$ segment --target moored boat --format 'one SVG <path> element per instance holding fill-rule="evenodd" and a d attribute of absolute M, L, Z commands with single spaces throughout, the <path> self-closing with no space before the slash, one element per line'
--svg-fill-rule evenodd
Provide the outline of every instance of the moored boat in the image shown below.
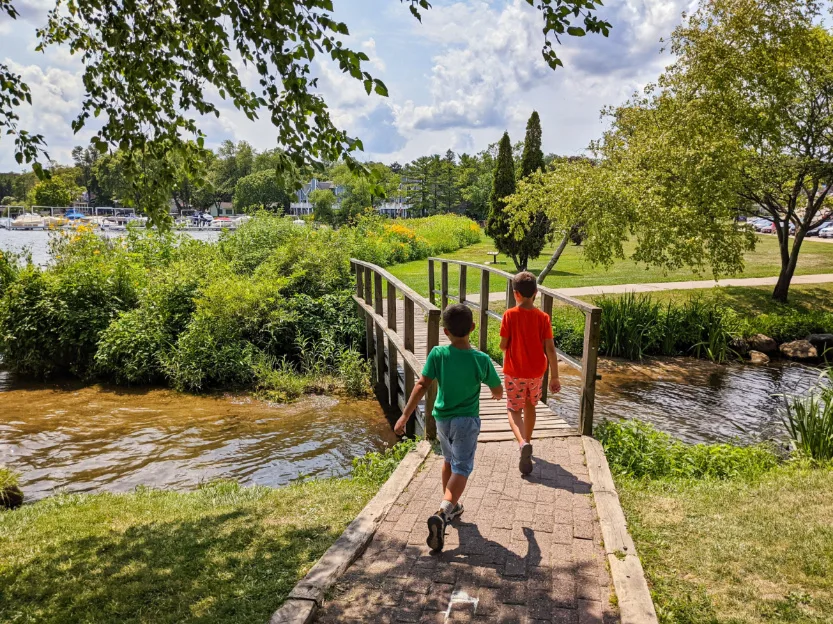
<path fill-rule="evenodd" d="M 34 213 L 24 213 L 15 218 L 11 223 L 11 229 L 42 229 L 44 226 L 43 218 L 39 215 Z"/>

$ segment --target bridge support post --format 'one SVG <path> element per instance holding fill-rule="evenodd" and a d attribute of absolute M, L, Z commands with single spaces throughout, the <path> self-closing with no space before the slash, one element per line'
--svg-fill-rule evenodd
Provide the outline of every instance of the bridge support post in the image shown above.
<path fill-rule="evenodd" d="M 542 299 L 542 311 L 546 313 L 550 318 L 551 321 L 553 305 L 553 299 L 551 295 L 543 294 Z M 548 366 L 544 374 L 542 382 L 542 402 L 547 405 L 548 394 L 549 368 Z"/>
<path fill-rule="evenodd" d="M 479 341 L 478 346 L 479 350 L 485 352 L 487 348 L 488 338 L 488 313 L 489 305 L 490 273 L 486 269 L 481 270 L 480 299 L 479 322 Z"/>

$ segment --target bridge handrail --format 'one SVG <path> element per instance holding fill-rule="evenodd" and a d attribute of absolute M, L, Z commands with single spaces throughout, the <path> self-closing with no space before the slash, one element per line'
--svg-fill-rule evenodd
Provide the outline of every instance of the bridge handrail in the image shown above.
<path fill-rule="evenodd" d="M 403 408 L 414 387 L 423 365 L 416 352 L 415 333 L 415 305 L 422 309 L 427 321 L 427 336 L 425 358 L 434 346 L 439 345 L 439 330 L 441 311 L 434 303 L 416 292 L 384 269 L 371 263 L 351 258 L 351 267 L 356 277 L 356 292 L 353 297 L 365 319 L 367 352 L 373 364 L 372 369 L 375 383 L 380 390 L 387 386 L 389 406 Z M 419 417 L 426 437 L 433 439 L 436 433 L 432 412 L 437 390 L 434 382 L 426 394 L 424 407 Z M 402 293 L 404 310 L 403 327 L 403 337 L 398 334 L 397 311 L 398 292 Z M 401 357 L 404 376 L 404 397 L 399 394 L 399 374 L 397 361 Z M 386 292 L 383 292 L 383 279 L 387 282 Z M 387 340 L 387 362 L 384 345 Z M 414 434 L 413 428 L 407 433 Z"/>
<path fill-rule="evenodd" d="M 489 309 L 490 275 L 494 274 L 506 280 L 506 309 L 515 307 L 513 288 L 514 275 L 502 270 L 476 263 L 437 257 L 428 257 L 429 283 L 429 296 L 432 303 L 436 302 L 436 295 L 440 295 L 440 309 L 446 309 L 449 299 L 454 299 L 467 306 L 479 311 L 479 350 L 486 351 L 488 336 L 488 321 L 490 317 L 500 321 L 503 316 Z M 595 400 L 595 387 L 598 376 L 597 365 L 600 335 L 601 308 L 596 306 L 562 294 L 550 288 L 539 286 L 542 310 L 552 317 L 553 301 L 557 299 L 582 311 L 585 316 L 585 324 L 583 353 L 581 362 L 557 349 L 558 358 L 582 373 L 582 381 L 579 421 L 579 430 L 584 435 L 592 435 L 592 429 Z M 466 294 L 467 268 L 480 270 L 480 304 L 468 300 Z M 449 293 L 448 282 L 448 267 L 451 263 L 460 266 L 459 291 L 458 297 Z M 435 288 L 435 263 L 439 263 L 441 270 L 440 290 Z M 542 400 L 546 402 L 548 370 L 543 379 L 544 390 Z"/>

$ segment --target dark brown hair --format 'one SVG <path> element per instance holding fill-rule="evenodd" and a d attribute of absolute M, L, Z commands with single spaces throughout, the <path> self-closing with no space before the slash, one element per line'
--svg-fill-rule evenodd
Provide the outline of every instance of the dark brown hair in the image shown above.
<path fill-rule="evenodd" d="M 443 314 L 443 327 L 448 330 L 450 334 L 456 337 L 461 338 L 469 335 L 472 328 L 473 318 L 471 310 L 463 304 L 455 304 L 446 308 Z"/>
<path fill-rule="evenodd" d="M 531 298 L 537 293 L 537 282 L 535 276 L 531 273 L 527 271 L 523 271 L 516 275 L 513 280 L 513 287 L 515 291 L 519 293 L 525 298 Z"/>

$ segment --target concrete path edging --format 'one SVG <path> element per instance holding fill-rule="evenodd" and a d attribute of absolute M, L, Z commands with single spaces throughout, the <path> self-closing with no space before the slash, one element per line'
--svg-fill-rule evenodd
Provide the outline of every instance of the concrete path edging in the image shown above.
<path fill-rule="evenodd" d="M 591 491 L 595 500 L 601 528 L 605 551 L 608 561 L 620 612 L 621 624 L 656 624 L 658 620 L 643 569 L 631 537 L 628 532 L 624 515 L 603 448 L 597 440 L 587 436 L 582 436 L 586 460 L 591 483 Z"/>
<path fill-rule="evenodd" d="M 379 525 L 384 519 L 391 507 L 416 474 L 431 450 L 431 444 L 422 440 L 415 450 L 406 456 L 383 486 L 301 581 L 297 583 L 283 604 L 271 617 L 268 624 L 307 624 L 312 621 L 326 593 L 351 564 L 367 547 Z"/>

